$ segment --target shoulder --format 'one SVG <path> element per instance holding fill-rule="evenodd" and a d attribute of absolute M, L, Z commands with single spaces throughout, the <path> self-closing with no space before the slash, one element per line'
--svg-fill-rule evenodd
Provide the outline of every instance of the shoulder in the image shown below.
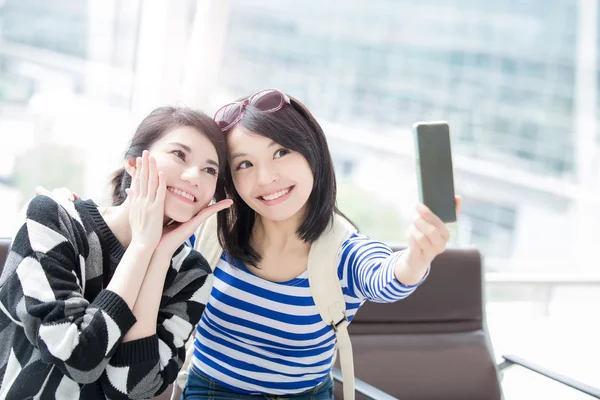
<path fill-rule="evenodd" d="M 50 197 L 41 195 L 35 197 L 27 204 L 25 212 L 25 218 L 29 226 L 31 221 L 38 223 L 58 232 L 63 231 L 75 221 L 81 223 L 81 218 L 73 203 L 69 203 L 61 204 Z"/>
<path fill-rule="evenodd" d="M 392 251 L 388 245 L 380 241 L 371 239 L 369 236 L 355 232 L 350 235 L 348 239 L 343 242 L 340 251 L 342 256 L 347 256 L 353 254 L 363 254 L 370 253 L 368 254 L 388 255 L 392 253 Z"/>
<path fill-rule="evenodd" d="M 27 204 L 26 211 L 26 217 L 29 219 L 43 219 L 44 216 L 50 219 L 59 215 L 59 210 L 63 207 L 58 204 L 55 200 L 47 196 L 43 195 L 39 195 L 30 200 L 31 201 Z"/>

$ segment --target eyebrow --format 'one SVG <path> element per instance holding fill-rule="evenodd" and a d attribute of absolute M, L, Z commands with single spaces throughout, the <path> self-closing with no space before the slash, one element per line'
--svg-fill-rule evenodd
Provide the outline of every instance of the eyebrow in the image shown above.
<path fill-rule="evenodd" d="M 177 142 L 170 142 L 169 144 L 178 146 L 182 148 L 184 150 L 189 153 L 192 153 L 192 149 L 188 146 L 184 144 Z M 211 159 L 207 159 L 206 163 L 216 166 L 218 169 L 219 167 L 219 163 Z"/>
<path fill-rule="evenodd" d="M 230 160 L 234 160 L 236 158 L 241 157 L 249 155 L 245 153 L 232 153 L 230 157 Z M 272 140 L 270 144 L 266 147 L 269 148 L 279 145 L 278 143 Z"/>

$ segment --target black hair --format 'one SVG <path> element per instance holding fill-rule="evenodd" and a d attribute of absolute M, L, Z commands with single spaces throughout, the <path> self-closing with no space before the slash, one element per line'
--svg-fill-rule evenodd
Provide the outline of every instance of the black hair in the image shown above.
<path fill-rule="evenodd" d="M 280 110 L 270 113 L 263 112 L 251 106 L 246 107 L 243 116 L 238 124 L 248 130 L 272 140 L 286 148 L 299 153 L 307 159 L 313 174 L 313 186 L 302 221 L 295 234 L 305 242 L 314 242 L 331 224 L 335 213 L 343 215 L 338 209 L 336 203 L 337 187 L 333 163 L 324 132 L 314 117 L 305 106 L 294 98 L 290 97 L 291 104 L 285 103 Z M 250 243 L 250 239 L 255 220 L 255 211 L 247 205 L 236 191 L 229 164 L 224 175 L 225 188 L 228 195 L 234 202 L 230 208 L 218 214 L 219 240 L 225 252 L 245 264 L 256 266 L 260 261 L 260 256 Z M 230 127 L 225 133 L 226 134 L 234 128 Z"/>

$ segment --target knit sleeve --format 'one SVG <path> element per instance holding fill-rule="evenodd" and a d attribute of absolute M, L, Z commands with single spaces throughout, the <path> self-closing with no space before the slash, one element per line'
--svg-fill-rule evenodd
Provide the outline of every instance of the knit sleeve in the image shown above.
<path fill-rule="evenodd" d="M 411 286 L 404 285 L 396 279 L 394 270 L 401 252 L 394 253 L 388 246 L 381 242 L 372 240 L 366 236 L 354 233 L 349 239 L 344 242 L 339 253 L 338 274 L 341 281 L 344 294 L 357 299 L 383 303 L 390 303 L 404 298 L 411 294 L 423 281 Z"/>
<path fill-rule="evenodd" d="M 42 361 L 55 366 L 65 375 L 76 382 L 83 384 L 98 381 L 122 337 L 135 324 L 135 317 L 122 298 L 110 291 L 102 291 L 91 303 L 83 297 L 82 283 L 85 279 L 85 256 L 89 250 L 85 231 L 74 208 L 68 211 L 48 197 L 38 196 L 30 202 L 26 212 L 26 220 L 16 235 L 7 258 L 0 284 L 0 312 L 15 323 L 23 327 L 28 341 L 41 352 Z"/>
<path fill-rule="evenodd" d="M 166 278 L 168 285 L 164 288 L 158 314 L 156 335 L 120 344 L 103 377 L 103 388 L 108 397 L 112 399 L 142 399 L 156 396 L 164 391 L 176 378 L 185 358 L 185 344 L 194 328 L 199 321 L 209 297 L 212 285 L 212 272 L 205 259 L 196 251 L 187 246 L 181 246 L 171 261 L 171 265 Z"/>

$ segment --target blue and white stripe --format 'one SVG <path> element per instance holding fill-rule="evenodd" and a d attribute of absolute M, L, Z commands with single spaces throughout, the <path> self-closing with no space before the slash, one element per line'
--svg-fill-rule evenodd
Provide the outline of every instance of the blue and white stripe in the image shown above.
<path fill-rule="evenodd" d="M 193 363 L 194 367 L 229 389 L 241 393 L 282 395 L 300 393 L 318 385 L 327 377 L 331 370 L 336 338 L 332 328 L 322 321 L 310 292 L 307 272 L 287 282 L 271 282 L 255 276 L 242 264 L 224 255 L 214 271 L 214 283 L 209 302 L 197 327 Z M 342 245 L 339 254 L 338 273 L 346 301 L 348 319 L 352 320 L 360 306 L 367 300 L 378 302 L 391 302 L 402 299 L 414 291 L 417 286 L 406 286 L 395 280 L 394 269 L 399 253 L 393 253 L 386 245 L 359 234 L 355 234 Z"/>

